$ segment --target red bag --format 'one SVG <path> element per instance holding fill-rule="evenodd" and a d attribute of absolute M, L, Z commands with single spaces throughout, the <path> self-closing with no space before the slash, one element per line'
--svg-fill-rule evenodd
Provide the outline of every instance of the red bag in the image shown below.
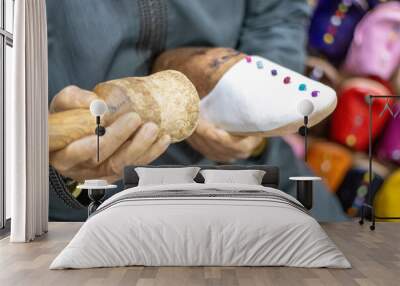
<path fill-rule="evenodd" d="M 333 140 L 359 151 L 367 151 L 369 143 L 369 134 L 368 130 L 369 122 L 369 112 L 368 95 L 388 95 L 392 94 L 391 90 L 387 87 L 388 83 L 383 84 L 377 80 L 365 78 L 353 78 L 344 82 L 340 88 L 338 100 L 338 105 L 332 117 L 330 136 Z M 390 112 L 382 112 L 387 104 L 392 104 L 392 100 L 375 98 L 372 107 L 373 124 L 372 125 L 372 138 L 375 139 L 382 131 L 386 122 L 390 116 Z"/>

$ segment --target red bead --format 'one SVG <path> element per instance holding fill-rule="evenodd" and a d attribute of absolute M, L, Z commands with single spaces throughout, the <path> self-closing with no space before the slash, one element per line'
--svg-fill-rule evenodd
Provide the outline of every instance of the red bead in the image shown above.
<path fill-rule="evenodd" d="M 335 14 L 337 17 L 342 18 L 344 17 L 344 13 L 338 10 L 337 10 Z"/>
<path fill-rule="evenodd" d="M 335 26 L 330 25 L 327 30 L 328 32 L 329 33 L 333 35 L 334 36 L 336 35 L 337 29 Z"/>
<path fill-rule="evenodd" d="M 283 81 L 285 85 L 286 84 L 289 84 L 291 79 L 290 78 L 288 75 L 287 77 L 285 77 Z"/>

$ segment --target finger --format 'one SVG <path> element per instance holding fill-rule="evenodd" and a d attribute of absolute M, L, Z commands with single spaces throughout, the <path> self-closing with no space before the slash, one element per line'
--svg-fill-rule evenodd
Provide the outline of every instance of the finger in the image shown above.
<path fill-rule="evenodd" d="M 241 150 L 237 150 L 233 144 L 243 139 L 243 137 L 237 137 L 230 134 L 228 132 L 218 128 L 206 120 L 200 118 L 198 126 L 194 135 L 198 135 L 207 140 L 204 140 L 214 147 L 218 149 L 219 152 L 232 154 L 233 153 L 241 152 Z"/>
<path fill-rule="evenodd" d="M 137 113 L 132 112 L 123 115 L 118 118 L 113 124 L 106 128 L 106 134 L 100 138 L 100 160 L 98 161 L 93 155 L 88 164 L 95 166 L 100 164 L 105 161 L 113 154 L 139 129 L 142 124 L 141 119 Z"/>
<path fill-rule="evenodd" d="M 255 137 L 246 137 L 234 136 L 227 132 L 214 126 L 213 124 L 201 118 L 195 133 L 189 138 L 188 142 L 193 139 L 198 137 L 203 139 L 203 144 L 207 145 L 209 150 L 205 151 L 203 146 L 196 144 L 196 148 L 200 148 L 202 153 L 207 152 L 209 157 L 211 151 L 214 157 L 222 158 L 226 161 L 231 161 L 235 159 L 245 159 L 249 157 L 254 149 L 258 146 L 262 139 Z"/>
<path fill-rule="evenodd" d="M 239 140 L 235 143 L 231 145 L 232 149 L 244 154 L 251 154 L 257 146 L 261 143 L 263 139 L 261 137 L 249 136 L 250 137 L 245 137 Z"/>
<path fill-rule="evenodd" d="M 234 136 L 223 130 L 219 129 L 215 130 L 216 138 L 212 141 L 217 142 L 226 149 L 226 152 L 233 154 L 237 154 L 241 158 L 248 157 L 257 146 L 261 143 L 262 139 L 261 137 L 252 136 L 242 137 L 238 136 Z"/>
<path fill-rule="evenodd" d="M 164 153 L 167 149 L 171 143 L 171 138 L 169 135 L 165 135 L 162 137 L 153 144 L 148 152 L 147 152 L 137 160 L 136 164 L 144 165 L 150 163 L 156 159 Z"/>
<path fill-rule="evenodd" d="M 110 174 L 106 172 L 106 170 L 104 164 L 102 164 L 102 165 L 96 168 L 76 167 L 72 169 L 68 170 L 64 172 L 60 172 L 63 176 L 74 179 L 76 181 L 82 183 L 86 180 L 91 179 L 101 179 L 105 180 L 110 183 L 118 181 L 123 176 L 118 176 L 114 174 L 110 176 Z"/>
<path fill-rule="evenodd" d="M 199 138 L 198 143 L 202 146 L 203 146 L 208 149 L 208 153 L 214 157 L 214 158 L 218 158 L 219 161 L 223 160 L 224 161 L 230 161 L 234 159 L 235 157 L 235 152 L 233 152 L 228 148 L 220 143 L 220 142 L 204 138 Z"/>
<path fill-rule="evenodd" d="M 197 136 L 201 138 L 202 142 L 202 146 L 206 146 L 212 151 L 214 158 L 216 155 L 221 161 L 221 157 L 225 162 L 231 162 L 231 160 L 248 158 L 251 152 L 237 148 L 234 144 L 236 143 L 232 140 L 238 140 L 233 137 L 228 133 L 222 130 L 214 128 L 213 132 L 207 132 L 201 135 L 196 133 L 193 137 Z M 212 129 L 207 129 L 208 131 Z"/>
<path fill-rule="evenodd" d="M 73 142 L 63 149 L 51 154 L 51 163 L 56 169 L 67 170 L 74 166 L 85 162 L 86 167 L 96 166 L 107 159 L 114 152 L 137 130 L 141 123 L 140 117 L 136 113 L 127 113 L 119 117 L 114 123 L 107 127 L 105 135 L 100 138 L 100 162 L 97 162 L 96 156 L 97 150 L 97 137 L 94 135 L 85 137 Z"/>
<path fill-rule="evenodd" d="M 200 136 L 205 137 L 212 139 L 217 139 L 215 132 L 217 129 L 213 124 L 201 118 L 200 117 L 199 122 L 194 134 L 196 134 Z"/>
<path fill-rule="evenodd" d="M 230 155 L 220 151 L 216 148 L 213 146 L 212 148 L 210 145 L 205 139 L 199 136 L 194 137 L 194 135 L 187 140 L 188 142 L 192 147 L 194 149 L 203 155 L 208 159 L 213 161 L 222 162 L 232 162 L 233 158 Z"/>
<path fill-rule="evenodd" d="M 130 162 L 134 162 L 148 151 L 153 144 L 157 139 L 159 131 L 158 126 L 152 122 L 148 122 L 141 127 L 129 144 L 127 143 L 121 148 L 112 156 L 108 162 L 110 168 L 110 172 L 117 174 L 121 173 L 124 166 L 129 164 Z"/>
<path fill-rule="evenodd" d="M 74 179 L 76 181 L 82 183 L 86 180 L 91 179 L 97 179 L 103 177 L 108 176 L 107 172 L 102 168 L 100 166 L 96 168 L 89 168 L 76 166 L 74 168 L 62 171 L 57 169 L 63 176 Z"/>
<path fill-rule="evenodd" d="M 56 112 L 73 109 L 89 108 L 92 101 L 99 98 L 96 94 L 90 91 L 82 89 L 76 86 L 71 85 L 66 87 L 59 92 L 52 100 L 50 104 L 50 108 L 49 109 L 51 113 Z"/>

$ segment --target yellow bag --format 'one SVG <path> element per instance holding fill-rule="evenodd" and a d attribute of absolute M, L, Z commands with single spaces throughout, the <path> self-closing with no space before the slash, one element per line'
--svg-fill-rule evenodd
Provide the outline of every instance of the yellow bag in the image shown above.
<path fill-rule="evenodd" d="M 386 179 L 383 185 L 376 195 L 374 200 L 375 214 L 378 217 L 400 217 L 400 169 L 396 171 Z M 382 219 L 382 221 L 391 221 L 396 222 L 400 221 L 400 220 Z"/>

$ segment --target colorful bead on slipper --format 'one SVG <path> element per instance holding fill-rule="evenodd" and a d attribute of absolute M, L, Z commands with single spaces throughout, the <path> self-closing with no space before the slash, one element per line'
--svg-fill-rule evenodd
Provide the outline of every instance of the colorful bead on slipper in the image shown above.
<path fill-rule="evenodd" d="M 311 79 L 260 56 L 252 56 L 243 54 L 231 49 L 223 48 L 181 48 L 175 50 L 167 51 L 156 60 L 154 71 L 169 69 L 174 69 L 182 72 L 193 82 L 202 99 L 200 105 L 200 113 L 202 117 L 219 127 L 231 133 L 240 135 L 275 136 L 296 133 L 303 124 L 304 118 L 298 111 L 298 103 L 306 98 L 314 104 L 314 111 L 309 117 L 310 126 L 315 125 L 332 113 L 336 106 L 336 94 L 333 89 L 317 81 Z"/>

